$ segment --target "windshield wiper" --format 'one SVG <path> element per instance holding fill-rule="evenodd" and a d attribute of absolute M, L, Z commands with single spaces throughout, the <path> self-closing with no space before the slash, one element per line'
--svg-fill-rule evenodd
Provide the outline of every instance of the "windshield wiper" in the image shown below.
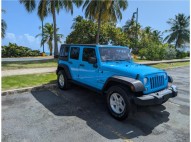
<path fill-rule="evenodd" d="M 106 59 L 103 61 L 115 61 L 111 59 L 110 59 Z"/>

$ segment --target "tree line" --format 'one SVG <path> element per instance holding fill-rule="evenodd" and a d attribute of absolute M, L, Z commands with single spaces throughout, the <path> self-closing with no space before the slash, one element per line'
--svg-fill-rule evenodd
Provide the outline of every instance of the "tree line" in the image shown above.
<path fill-rule="evenodd" d="M 33 0 L 20 0 L 20 3 L 23 4 L 28 12 L 33 12 L 34 10 L 37 6 L 38 4 L 38 11 L 37 13 L 40 19 L 43 21 L 45 17 L 46 17 L 50 14 L 52 16 L 53 20 L 54 34 L 53 39 L 54 37 L 54 56 L 58 58 L 58 54 L 57 35 L 56 14 L 56 13 L 59 14 L 60 10 L 64 9 L 72 14 L 74 5 L 78 7 L 83 6 L 83 9 L 85 9 L 85 17 L 97 21 L 98 26 L 96 38 L 96 42 L 98 45 L 99 41 L 99 33 L 102 19 L 113 21 L 117 21 L 117 19 L 122 19 L 122 15 L 121 10 L 125 10 L 127 8 L 128 4 L 127 0 L 110 0 L 112 1 L 104 0 L 100 1 L 88 0 L 61 0 L 39 0 L 41 1 Z"/>

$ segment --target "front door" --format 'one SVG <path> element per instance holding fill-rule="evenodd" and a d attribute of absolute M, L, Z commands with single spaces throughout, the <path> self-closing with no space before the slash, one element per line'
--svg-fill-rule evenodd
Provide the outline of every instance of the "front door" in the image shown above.
<path fill-rule="evenodd" d="M 81 63 L 79 65 L 79 76 L 78 81 L 85 84 L 95 88 L 99 89 L 97 82 L 98 74 L 99 76 L 97 64 L 98 63 L 94 64 L 90 64 L 88 61 L 89 57 L 95 57 L 96 59 L 96 52 L 94 47 L 84 47 L 82 52 L 82 56 Z"/>

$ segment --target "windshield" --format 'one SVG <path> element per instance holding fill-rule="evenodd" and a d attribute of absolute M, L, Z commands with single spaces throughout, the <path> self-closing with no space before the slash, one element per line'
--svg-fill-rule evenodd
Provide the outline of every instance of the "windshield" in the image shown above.
<path fill-rule="evenodd" d="M 128 48 L 119 48 L 105 47 L 101 47 L 99 48 L 101 60 L 101 61 L 105 62 L 103 61 L 127 61 L 131 60 L 131 56 L 130 51 Z"/>

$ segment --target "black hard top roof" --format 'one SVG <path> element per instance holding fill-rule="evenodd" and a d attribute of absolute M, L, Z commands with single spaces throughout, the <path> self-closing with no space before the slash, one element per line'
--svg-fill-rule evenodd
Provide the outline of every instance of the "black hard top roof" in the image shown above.
<path fill-rule="evenodd" d="M 92 46 L 96 47 L 97 44 L 63 44 L 61 45 L 68 46 Z"/>
<path fill-rule="evenodd" d="M 116 47 L 127 47 L 127 46 L 113 45 L 107 45 L 93 44 L 63 44 L 60 46 L 85 46 L 98 47 L 109 47 L 107 46 Z"/>

